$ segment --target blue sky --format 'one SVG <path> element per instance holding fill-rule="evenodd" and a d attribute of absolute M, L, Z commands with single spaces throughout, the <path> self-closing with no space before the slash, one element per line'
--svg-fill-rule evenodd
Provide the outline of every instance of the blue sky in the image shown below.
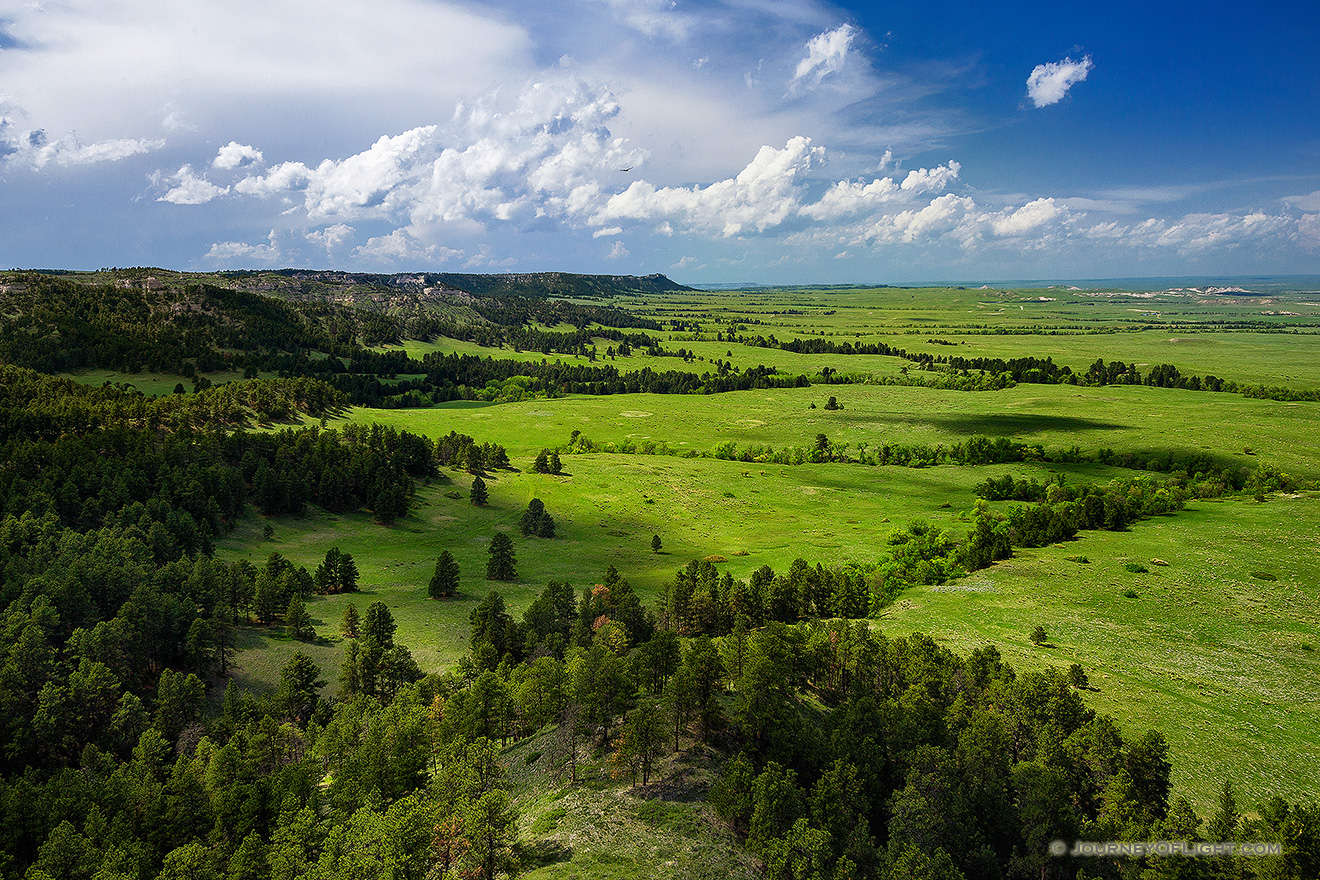
<path fill-rule="evenodd" d="M 662 272 L 684 282 L 861 282 L 1315 273 L 1320 262 L 1320 10 L 1315 4 L 1161 3 L 1052 4 L 955 2 L 827 4 L 803 0 L 497 0 L 480 4 L 403 0 L 234 0 L 221 4 L 151 0 L 0 0 L 0 263 L 8 267 L 160 266 L 196 270 L 289 266 L 377 271 L 570 271 L 633 274 Z"/>

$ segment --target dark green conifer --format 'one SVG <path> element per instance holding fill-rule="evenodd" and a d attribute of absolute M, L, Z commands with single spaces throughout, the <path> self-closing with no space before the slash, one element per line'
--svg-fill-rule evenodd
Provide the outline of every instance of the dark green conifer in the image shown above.
<path fill-rule="evenodd" d="M 434 599 L 448 598 L 457 592 L 459 580 L 459 567 L 449 550 L 445 549 L 441 551 L 437 559 L 434 573 L 428 588 L 428 595 Z"/>
<path fill-rule="evenodd" d="M 516 562 L 513 543 L 507 535 L 498 531 L 493 537 L 488 548 L 489 556 L 487 568 L 487 579 L 493 580 L 510 581 L 516 578 Z"/>
<path fill-rule="evenodd" d="M 285 616 L 285 625 L 286 631 L 290 637 L 302 641 L 313 641 L 317 638 L 311 618 L 300 597 L 294 596 L 290 601 Z"/>

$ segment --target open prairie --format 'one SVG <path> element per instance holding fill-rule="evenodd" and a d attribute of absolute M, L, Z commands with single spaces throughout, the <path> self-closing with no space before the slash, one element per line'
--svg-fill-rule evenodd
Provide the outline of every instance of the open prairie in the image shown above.
<path fill-rule="evenodd" d="M 219 545 L 222 557 L 259 560 L 274 550 L 311 569 L 332 545 L 353 554 L 362 573 L 363 593 L 314 599 L 308 607 L 324 640 L 311 650 L 327 671 L 338 665 L 338 622 L 346 603 L 387 602 L 423 668 L 442 668 L 463 655 L 470 609 L 494 587 L 518 615 L 550 580 L 588 587 L 612 564 L 649 600 L 690 559 L 711 556 L 740 579 L 763 564 L 782 571 L 797 557 L 826 564 L 883 559 L 888 532 L 920 518 L 959 537 L 967 530 L 975 485 L 991 475 L 1101 483 L 1134 471 L 1096 464 L 1033 463 L 905 468 L 842 462 L 790 465 L 713 459 L 716 445 L 811 448 L 820 434 L 850 455 L 889 444 L 949 446 L 973 436 L 1004 437 L 1054 450 L 1202 456 L 1227 469 L 1267 466 L 1312 482 L 1320 475 L 1320 403 L 1140 385 L 1022 384 L 996 391 L 963 391 L 895 384 L 821 384 L 822 370 L 884 382 L 924 376 L 901 358 L 873 354 L 801 353 L 715 338 L 725 332 L 789 339 L 886 343 L 910 352 L 976 358 L 1048 357 L 1082 374 L 1095 359 L 1174 364 L 1182 373 L 1305 390 L 1320 384 L 1316 300 L 1301 294 L 1207 300 L 1205 295 L 1058 291 L 773 290 L 617 300 L 615 305 L 673 325 L 660 356 L 606 358 L 599 339 L 600 361 L 621 371 L 681 369 L 705 374 L 721 359 L 741 369 L 761 364 L 814 381 L 807 387 L 692 395 L 575 395 L 500 403 L 457 401 L 419 409 L 352 409 L 349 421 L 388 425 L 435 438 L 453 431 L 507 447 L 514 467 L 492 474 L 485 508 L 468 503 L 469 475 L 453 470 L 420 491 L 414 513 L 388 528 L 364 515 L 316 514 L 277 521 L 271 540 L 262 539 L 263 520 L 249 519 Z M 993 642 L 1021 668 L 1082 663 L 1093 685 L 1085 699 L 1134 730 L 1162 729 L 1173 746 L 1178 788 L 1204 807 L 1226 777 L 1251 797 L 1303 794 L 1318 773 L 1310 735 L 1320 717 L 1309 683 L 1317 677 L 1319 570 L 1312 550 L 1320 525 L 1320 497 L 1305 491 L 1269 500 L 1194 501 L 1177 514 L 1142 521 L 1121 532 L 1086 532 L 1066 545 L 1016 552 L 1014 558 L 945 585 L 913 588 L 880 613 L 876 626 L 895 632 L 924 631 L 960 652 Z M 246 681 L 269 683 L 296 643 L 253 634 L 241 658 Z M 591 363 L 587 357 L 494 349 L 443 338 L 404 345 L 413 357 L 432 351 Z M 486 546 L 496 530 L 514 535 L 519 574 L 512 584 L 485 581 Z M 425 586 L 441 549 L 451 550 L 461 567 L 462 595 L 443 602 L 425 598 Z M 517 518 L 533 497 L 557 520 L 556 539 L 523 538 Z M 533 473 L 531 459 L 543 448 L 562 448 L 563 475 Z M 605 452 L 568 454 L 574 431 Z M 1047 648 L 1034 648 L 1025 636 L 1038 623 L 1051 634 Z"/>

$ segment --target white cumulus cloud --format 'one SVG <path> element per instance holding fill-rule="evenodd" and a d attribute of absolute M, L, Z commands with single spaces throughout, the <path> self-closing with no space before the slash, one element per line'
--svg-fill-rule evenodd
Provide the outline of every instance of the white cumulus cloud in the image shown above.
<path fill-rule="evenodd" d="M 230 170 L 262 161 L 263 155 L 261 151 L 253 146 L 240 144 L 235 141 L 231 141 L 226 145 L 220 148 L 211 165 L 217 169 Z"/>
<path fill-rule="evenodd" d="M 907 200 L 916 195 L 942 191 L 957 178 L 961 166 L 954 160 L 946 164 L 929 169 L 925 168 L 911 170 L 900 185 L 891 177 L 878 178 L 866 183 L 855 181 L 839 181 L 829 188 L 816 203 L 804 206 L 799 213 L 820 221 L 876 211 L 886 204 Z"/>
<path fill-rule="evenodd" d="M 816 203 L 804 206 L 800 211 L 804 215 L 819 220 L 827 220 L 870 211 L 901 196 L 901 188 L 889 176 L 868 182 L 840 181 L 829 188 Z"/>
<path fill-rule="evenodd" d="M 426 243 L 421 240 L 408 229 L 398 228 L 386 235 L 368 239 L 367 243 L 354 250 L 354 256 L 367 258 L 376 262 L 390 264 L 413 264 L 424 262 L 432 265 L 464 257 L 463 251 Z"/>
<path fill-rule="evenodd" d="M 330 254 L 352 240 L 356 230 L 352 227 L 345 224 L 335 224 L 324 229 L 311 231 L 305 235 L 306 240 L 323 248 Z"/>
<path fill-rule="evenodd" d="M 73 166 L 118 161 L 127 157 L 160 149 L 166 144 L 163 139 L 111 139 L 88 144 L 81 144 L 75 136 L 70 136 L 40 151 L 36 163 L 39 167 L 50 161 L 60 165 Z"/>
<path fill-rule="evenodd" d="M 231 241 L 219 242 L 212 245 L 205 256 L 207 260 L 220 265 L 239 266 L 245 267 L 254 265 L 273 266 L 283 258 L 277 243 L 277 232 L 273 228 L 268 235 L 266 244 L 252 244 L 244 242 Z"/>
<path fill-rule="evenodd" d="M 256 196 L 300 194 L 308 219 L 400 218 L 415 224 L 509 221 L 532 223 L 541 218 L 582 215 L 596 209 L 601 197 L 599 179 L 618 168 L 640 164 L 647 155 L 611 134 L 608 125 L 620 110 L 610 90 L 574 79 L 531 83 L 513 97 L 497 93 L 471 103 L 460 103 L 448 125 L 424 125 L 393 136 L 381 136 L 368 150 L 340 159 L 324 159 L 313 167 L 299 161 L 283 162 L 240 180 L 234 187 L 238 193 Z"/>
<path fill-rule="evenodd" d="M 1091 58 L 1088 54 L 1080 60 L 1074 61 L 1071 57 L 1055 62 L 1038 65 L 1032 71 L 1027 80 L 1028 94 L 1036 107 L 1040 108 L 1057 103 L 1062 100 L 1072 86 L 1085 80 L 1094 66 Z"/>
<path fill-rule="evenodd" d="M 725 237 L 737 235 L 749 229 L 763 232 L 782 223 L 797 210 L 800 202 L 799 182 L 810 169 L 824 160 L 824 148 L 811 146 L 810 138 L 799 136 L 789 140 L 782 150 L 763 145 L 755 157 L 736 177 L 718 181 L 704 187 L 657 187 L 645 181 L 634 182 L 624 191 L 613 196 L 590 219 L 591 224 L 604 225 L 620 220 L 668 221 L 695 231 L 716 233 Z"/>
<path fill-rule="evenodd" d="M 170 179 L 176 184 L 156 200 L 181 205 L 196 205 L 203 204 L 229 191 L 229 187 L 220 187 L 201 177 L 197 176 L 191 166 L 185 164 Z"/>
<path fill-rule="evenodd" d="M 1058 205 L 1053 198 L 1039 198 L 1015 210 L 1008 211 L 990 221 L 993 231 L 999 236 L 1018 236 L 1037 229 L 1064 214 L 1066 210 Z"/>
<path fill-rule="evenodd" d="M 1289 196 L 1282 199 L 1284 203 L 1304 211 L 1311 212 L 1320 211 L 1320 191 L 1316 191 L 1306 195 Z"/>
<path fill-rule="evenodd" d="M 847 60 L 853 41 L 859 33 L 858 29 L 849 24 L 844 24 L 833 30 L 820 33 L 810 39 L 806 45 L 806 55 L 800 60 L 790 81 L 790 91 L 818 85 L 828 75 L 842 70 Z"/>
<path fill-rule="evenodd" d="M 950 232 L 961 227 L 967 229 L 966 220 L 976 216 L 976 205 L 972 199 L 950 193 L 939 196 L 922 208 L 905 210 L 879 219 L 872 226 L 869 236 L 880 242 L 900 241 L 908 243 Z M 965 233 L 959 237 L 965 241 L 971 237 Z"/>
<path fill-rule="evenodd" d="M 901 185 L 902 191 L 914 194 L 943 191 L 949 184 L 958 177 L 961 167 L 957 161 L 951 161 L 946 164 L 932 169 L 921 168 L 910 171 Z"/>
<path fill-rule="evenodd" d="M 1304 214 L 1298 221 L 1298 239 L 1300 245 L 1309 251 L 1320 249 L 1320 214 Z"/>

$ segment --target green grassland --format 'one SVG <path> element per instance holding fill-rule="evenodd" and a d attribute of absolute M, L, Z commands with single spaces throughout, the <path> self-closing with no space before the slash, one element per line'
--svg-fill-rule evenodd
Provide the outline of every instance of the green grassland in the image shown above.
<path fill-rule="evenodd" d="M 144 372 L 134 373 L 112 370 L 93 369 L 64 374 L 68 378 L 85 385 L 100 386 L 108 382 L 113 385 L 130 385 L 147 397 L 152 397 L 172 394 L 178 384 L 182 383 L 186 393 L 194 393 L 193 379 L 166 373 Z M 218 371 L 204 375 L 215 385 L 227 382 L 240 381 L 244 378 L 241 373 L 228 371 Z M 266 374 L 260 378 L 269 378 L 274 374 Z"/>
<path fill-rule="evenodd" d="M 1320 525 L 1320 498 L 1196 503 L 1180 514 L 1140 523 L 1125 533 L 1091 532 L 1063 547 L 1019 551 L 1015 558 L 948 586 L 907 592 L 878 624 L 888 632 L 928 631 L 959 652 L 992 642 L 1018 667 L 1081 662 L 1099 688 L 1086 699 L 1136 732 L 1151 726 L 1165 731 L 1174 751 L 1178 787 L 1205 808 L 1228 774 L 1254 799 L 1279 791 L 1298 797 L 1317 771 L 1309 744 L 1320 710 L 1308 687 L 1320 670 L 1314 649 L 1320 645 L 1320 566 L 1310 548 Z M 314 598 L 308 606 L 326 643 L 314 647 L 252 632 L 241 660 L 246 682 L 272 681 L 293 650 L 307 650 L 332 676 L 339 664 L 338 622 L 346 602 L 386 601 L 399 624 L 398 640 L 410 646 L 425 669 L 454 663 L 466 647 L 467 615 L 489 588 L 498 587 L 518 615 L 547 581 L 566 579 L 580 588 L 598 580 L 605 564 L 614 564 L 650 599 L 678 566 L 695 557 L 718 553 L 729 560 L 719 566 L 743 578 L 762 563 L 782 571 L 795 555 L 826 562 L 877 559 L 889 528 L 918 516 L 958 534 L 974 481 L 1005 471 L 1042 478 L 1044 466 L 942 467 L 915 470 L 834 464 L 755 470 L 731 461 L 591 454 L 567 459 L 572 477 L 507 473 L 491 483 L 491 505 L 479 509 L 447 495 L 466 481 L 423 489 L 419 512 L 388 529 L 359 514 L 278 521 L 273 541 L 258 540 L 263 521 L 255 517 L 224 542 L 221 556 L 248 555 L 256 562 L 273 549 L 311 568 L 332 544 L 354 554 L 362 573 L 362 594 Z M 496 529 L 509 530 L 531 496 L 544 499 L 563 536 L 550 541 L 518 537 L 519 580 L 511 585 L 484 581 L 485 542 Z M 448 547 L 463 569 L 463 596 L 437 602 L 424 596 L 436 553 Z M 1033 649 L 1025 636 L 1037 622 L 1048 628 L 1053 648 Z M 1070 480 L 1107 479 L 1109 470 L 1073 465 Z M 665 552 L 650 553 L 649 535 L 662 534 Z M 1123 568 L 1127 561 L 1145 562 L 1149 572 L 1137 574 Z M 1086 555 L 1089 565 L 1067 560 Z"/>
<path fill-rule="evenodd" d="M 1209 455 L 1246 467 L 1265 464 L 1310 480 L 1320 479 L 1320 405 L 1138 386 L 1023 385 L 997 392 L 959 392 L 907 386 L 817 384 L 812 387 L 684 396 L 654 395 L 581 396 L 497 404 L 460 401 L 425 409 L 350 411 L 353 422 L 378 422 L 434 437 L 455 431 L 507 447 L 517 470 L 494 474 L 487 508 L 467 503 L 468 476 L 455 472 L 420 491 L 412 514 L 387 528 L 361 513 L 275 520 L 273 540 L 262 540 L 264 520 L 252 515 L 217 546 L 221 557 L 260 560 L 274 550 L 312 569 L 331 545 L 353 554 L 362 574 L 362 594 L 315 598 L 308 604 L 323 643 L 310 647 L 265 633 L 246 631 L 240 660 L 244 682 L 269 685 L 294 649 L 310 652 L 332 679 L 339 658 L 338 624 L 344 605 L 385 601 L 423 669 L 447 666 L 465 651 L 468 612 L 495 585 L 517 616 L 551 579 L 589 587 L 612 563 L 649 599 L 689 559 L 716 554 L 737 578 L 766 563 L 779 571 L 796 557 L 828 563 L 878 560 L 889 530 L 918 518 L 961 534 L 976 482 L 1008 472 L 1043 479 L 1062 470 L 1073 483 L 1132 473 L 1094 465 L 880 468 L 852 464 L 762 465 L 698 458 L 720 442 L 809 447 L 820 433 L 854 451 L 862 445 L 954 443 L 973 435 L 1004 436 L 1050 448 Z M 1262 504 L 1243 499 L 1194 503 L 1179 514 L 1139 523 L 1126 532 L 1089 532 L 1066 545 L 1029 551 L 953 584 L 907 591 L 876 625 L 896 633 L 926 631 L 962 653 L 989 641 L 1023 669 L 1080 662 L 1092 677 L 1088 703 L 1117 717 L 1131 734 L 1158 727 L 1172 744 L 1176 787 L 1204 810 L 1224 777 L 1232 777 L 1251 802 L 1269 795 L 1304 796 L 1320 773 L 1313 736 L 1320 714 L 1311 686 L 1317 676 L 1320 497 L 1305 493 Z M 814 376 L 823 368 L 895 376 L 905 362 L 882 356 L 805 355 L 714 340 L 714 320 L 747 322 L 739 333 L 883 341 L 915 351 L 967 357 L 1046 357 L 1083 371 L 1095 359 L 1175 364 L 1184 372 L 1301 388 L 1320 386 L 1319 304 L 1304 295 L 1210 297 L 1181 295 L 1088 296 L 1075 291 L 875 290 L 690 293 L 622 299 L 613 304 L 662 320 L 701 321 L 701 336 L 661 332 L 666 349 L 686 348 L 705 360 L 635 357 L 600 361 L 621 369 L 712 371 L 716 358 Z M 566 444 L 575 429 L 598 444 L 651 440 L 691 452 L 691 457 L 605 454 L 564 455 L 562 477 L 530 472 L 537 450 Z M 488 539 L 498 529 L 515 534 L 518 582 L 494 585 L 483 578 Z M 411 355 L 452 351 L 532 361 L 575 358 L 440 340 L 404 343 Z M 462 570 L 462 596 L 430 601 L 424 589 L 441 548 L 453 552 Z M 532 497 L 543 499 L 560 535 L 549 541 L 518 536 L 516 518 Z M 539 868 L 532 876 L 607 876 L 608 864 L 588 870 L 576 859 Z M 1263 321 L 1298 333 L 1219 331 L 1213 321 Z M 1034 648 L 1025 637 L 1038 622 L 1049 630 L 1050 647 Z M 602 836 L 598 853 L 623 845 Z M 651 535 L 662 537 L 663 553 L 651 553 Z M 844 409 L 822 409 L 831 394 Z"/>
<path fill-rule="evenodd" d="M 1246 500 L 1194 504 L 1179 514 L 1137 524 L 1126 532 L 1088 532 L 1065 545 L 1018 552 L 1015 557 L 948 586 L 913 588 L 890 609 L 879 625 L 897 633 L 923 631 L 962 654 L 991 642 L 1020 670 L 1081 663 L 1091 676 L 1087 704 L 1114 716 L 1132 736 L 1152 727 L 1163 731 L 1174 749 L 1174 787 L 1192 795 L 1198 810 L 1212 806 L 1215 789 L 1230 777 L 1252 804 L 1276 794 L 1291 798 L 1310 796 L 1320 775 L 1320 756 L 1315 747 L 1320 718 L 1320 558 L 1315 553 L 1314 536 L 1320 533 L 1320 498 L 1313 494 L 1258 503 Z M 1026 637 L 1035 624 L 1044 625 L 1051 639 L 1047 648 L 1035 648 Z M 1143 565 L 1147 572 L 1128 571 L 1129 561 Z M 1084 555 L 1090 563 L 1070 561 Z"/>
<path fill-rule="evenodd" d="M 468 476 L 454 473 L 453 482 L 422 488 L 415 512 L 389 527 L 373 523 L 367 514 L 336 515 L 313 509 L 306 518 L 276 520 L 272 540 L 261 539 L 266 520 L 253 515 L 217 544 L 221 559 L 247 558 L 256 564 L 275 551 L 312 571 L 332 545 L 352 554 L 362 576 L 360 593 L 312 598 L 307 605 L 320 634 L 336 638 L 344 606 L 353 601 L 361 613 L 372 601 L 385 601 L 399 625 L 398 640 L 411 648 L 424 669 L 452 665 L 466 650 L 469 611 L 492 589 L 499 589 L 512 613 L 520 614 L 549 581 L 568 581 L 580 590 L 600 581 L 611 563 L 649 600 L 690 559 L 714 555 L 726 557 L 725 569 L 742 578 L 763 564 L 782 572 L 798 556 L 825 563 L 874 562 L 882 556 L 888 531 L 919 517 L 958 535 L 967 529 L 960 517 L 972 504 L 974 483 L 1007 472 L 1043 479 L 1050 473 L 1043 466 L 941 467 L 915 470 L 836 464 L 756 467 L 718 460 L 600 454 L 566 458 L 566 476 L 504 471 L 488 482 L 490 504 L 476 508 L 467 501 Z M 501 584 L 485 580 L 486 547 L 497 529 L 515 537 L 518 581 Z M 302 645 L 289 640 L 267 639 L 243 654 L 244 674 L 261 681 Z M 460 565 L 462 596 L 433 601 L 425 595 L 438 553 L 448 548 Z M 556 521 L 556 539 L 521 537 L 516 521 L 533 496 L 541 498 Z M 1077 464 L 1067 469 L 1077 482 L 1110 477 L 1118 470 Z M 319 645 L 323 669 L 338 669 L 337 648 Z M 651 552 L 651 536 L 661 536 L 663 551 Z M 261 674 L 247 668 L 259 661 Z"/>
<path fill-rule="evenodd" d="M 820 432 L 836 443 L 877 445 L 955 443 L 974 435 L 1005 436 L 1051 448 L 1078 445 L 1084 450 L 1210 452 L 1253 466 L 1261 460 L 1290 473 L 1320 478 L 1320 461 L 1312 441 L 1320 416 L 1320 403 L 1255 400 L 1234 395 L 1132 386 L 1022 385 L 996 392 L 959 392 L 907 386 L 814 386 L 806 388 L 744 391 L 713 395 L 619 395 L 535 400 L 493 405 L 460 401 L 422 410 L 355 410 L 351 417 L 362 422 L 375 421 L 434 437 L 455 430 L 485 442 L 500 442 L 515 457 L 534 455 L 540 448 L 565 444 L 576 429 L 597 443 L 650 440 L 705 453 L 725 439 L 741 445 L 811 446 Z M 844 409 L 830 412 L 822 408 L 829 395 L 837 396 Z"/>
<path fill-rule="evenodd" d="M 970 357 L 1047 357 L 1082 372 L 1098 358 L 1143 364 L 1172 363 L 1185 373 L 1212 374 L 1244 382 L 1312 387 L 1320 386 L 1320 362 L 1310 356 L 1320 343 L 1315 337 L 1320 316 L 1320 295 L 1304 293 L 1279 296 L 1196 296 L 1180 293 L 1105 293 L 1047 290 L 1007 291 L 883 288 L 839 291 L 800 290 L 686 295 L 684 307 L 651 314 L 656 318 L 732 323 L 746 320 L 741 333 L 786 339 L 824 336 L 838 342 L 886 343 L 913 352 Z M 699 341 L 680 345 L 710 358 L 732 351 L 735 365 L 779 365 L 766 349 L 741 350 L 737 344 Z M 827 365 L 846 372 L 874 370 L 868 356 L 834 356 Z M 952 346 L 929 342 L 932 337 L 956 343 Z M 1244 321 L 1266 325 L 1246 329 Z"/>

